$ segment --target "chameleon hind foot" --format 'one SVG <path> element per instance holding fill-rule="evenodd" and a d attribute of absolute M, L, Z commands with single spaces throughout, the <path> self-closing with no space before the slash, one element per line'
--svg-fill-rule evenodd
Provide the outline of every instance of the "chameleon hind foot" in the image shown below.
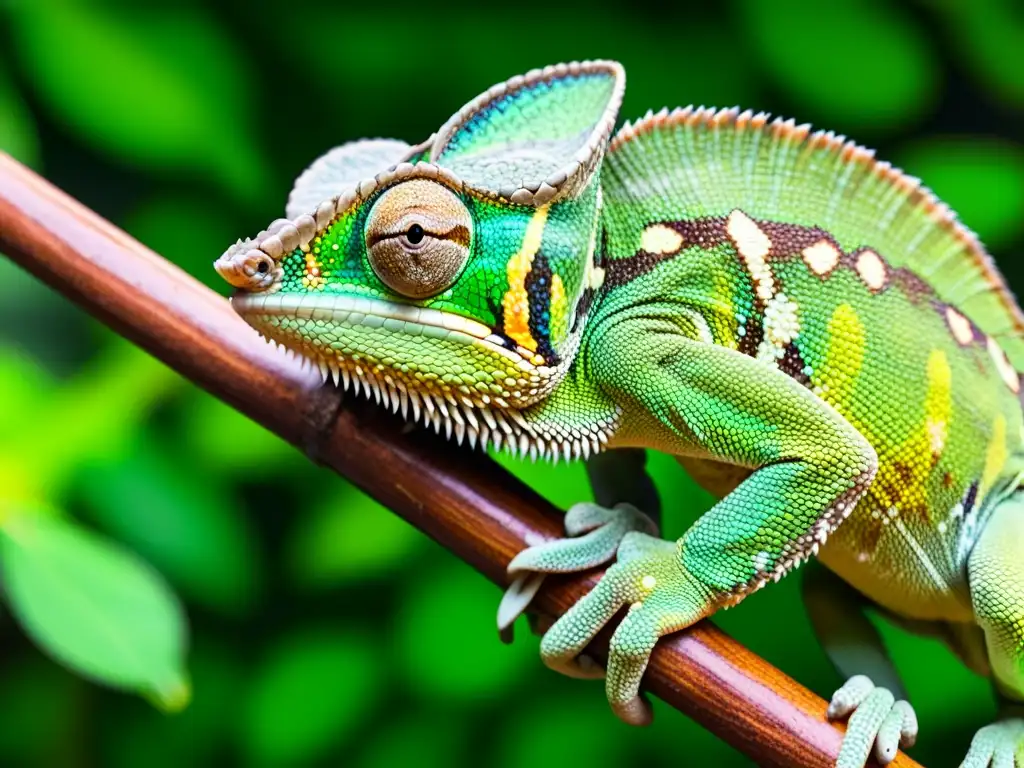
<path fill-rule="evenodd" d="M 1024 768 L 1024 718 L 1011 718 L 991 724 L 980 729 L 973 738 L 969 751 L 960 768 L 986 768 L 990 765 L 994 768 Z"/>
<path fill-rule="evenodd" d="M 567 573 L 583 571 L 607 563 L 613 559 L 624 536 L 631 531 L 639 531 L 657 535 L 657 526 L 649 517 L 630 504 L 620 503 L 611 508 L 585 502 L 574 505 L 567 511 L 564 522 L 567 538 L 550 541 L 527 548 L 516 555 L 507 567 L 507 572 L 515 578 L 505 593 L 498 609 L 498 632 L 507 643 L 511 638 L 511 627 L 516 618 L 525 611 L 548 573 Z"/>
<path fill-rule="evenodd" d="M 608 569 L 594 589 L 580 600 L 550 628 L 541 640 L 541 657 L 548 667 L 573 677 L 599 677 L 599 668 L 581 652 L 606 623 L 625 605 L 630 609 L 610 639 L 606 674 L 606 693 L 614 713 L 629 724 L 645 725 L 651 721 L 650 705 L 639 694 L 640 682 L 655 644 L 661 636 L 688 627 L 713 611 L 714 605 L 707 587 L 686 571 L 681 559 L 678 544 L 635 531 L 625 534 L 618 549 L 618 561 Z"/>
<path fill-rule="evenodd" d="M 888 689 L 875 686 L 868 676 L 858 675 L 849 679 L 833 696 L 827 711 L 828 720 L 840 719 L 849 715 L 849 722 L 837 763 L 837 768 L 863 768 L 872 752 L 878 763 L 886 765 L 894 759 L 899 748 L 907 748 L 915 743 L 918 730 L 917 718 L 912 706 L 906 701 L 898 701 Z"/>

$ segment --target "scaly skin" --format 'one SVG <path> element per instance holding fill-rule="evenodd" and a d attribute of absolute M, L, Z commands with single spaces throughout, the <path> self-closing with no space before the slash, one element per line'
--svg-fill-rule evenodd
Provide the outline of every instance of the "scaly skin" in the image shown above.
<path fill-rule="evenodd" d="M 852 718 L 839 765 L 862 766 L 871 752 L 885 762 L 916 736 L 916 720 L 876 636 L 863 622 L 857 600 L 871 599 L 900 620 L 944 637 L 971 667 L 990 674 L 1009 708 L 1005 719 L 979 732 L 964 765 L 1024 763 L 1024 729 L 1012 706 L 1024 699 L 1024 458 L 1019 374 L 1024 358 L 1024 317 L 979 243 L 927 190 L 843 138 L 736 110 L 679 110 L 651 115 L 611 136 L 625 82 L 619 64 L 595 61 L 535 71 L 482 94 L 419 147 L 382 139 L 343 145 L 321 158 L 295 183 L 285 219 L 225 252 L 215 266 L 238 291 L 233 305 L 258 331 L 303 355 L 345 385 L 461 441 L 550 458 L 590 458 L 608 449 L 655 449 L 671 453 L 722 499 L 674 543 L 655 537 L 656 523 L 623 501 L 655 505 L 635 450 L 592 470 L 601 505 L 576 507 L 567 520 L 569 538 L 526 550 L 509 567 L 516 580 L 501 608 L 503 625 L 526 607 L 544 572 L 581 570 L 617 558 L 597 587 L 551 627 L 541 643 L 544 662 L 570 675 L 604 675 L 579 652 L 623 604 L 631 607 L 612 638 L 606 679 L 608 698 L 617 715 L 639 725 L 651 716 L 638 686 L 657 638 L 687 626 L 787 573 L 814 555 L 853 588 L 841 601 L 811 588 L 808 603 L 821 638 L 849 682 L 836 692 L 828 716 Z"/>

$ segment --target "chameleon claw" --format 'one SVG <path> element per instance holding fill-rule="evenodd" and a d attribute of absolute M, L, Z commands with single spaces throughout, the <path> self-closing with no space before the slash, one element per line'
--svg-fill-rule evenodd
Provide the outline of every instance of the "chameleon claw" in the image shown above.
<path fill-rule="evenodd" d="M 513 625 L 516 619 L 525 611 L 542 584 L 546 574 L 540 573 L 525 572 L 516 577 L 504 594 L 499 605 L 497 613 L 497 622 L 500 640 L 504 643 L 509 644 L 513 641 Z"/>
<path fill-rule="evenodd" d="M 641 727 L 650 725 L 653 720 L 653 710 L 650 704 L 643 696 L 638 694 L 624 703 L 613 703 L 612 708 L 615 714 L 627 724 Z"/>

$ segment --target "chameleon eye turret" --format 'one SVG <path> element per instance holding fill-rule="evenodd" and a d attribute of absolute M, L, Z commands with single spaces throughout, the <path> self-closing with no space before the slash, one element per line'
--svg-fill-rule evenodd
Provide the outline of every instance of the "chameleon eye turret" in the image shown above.
<path fill-rule="evenodd" d="M 420 179 L 399 184 L 383 192 L 368 215 L 365 231 L 368 259 L 376 275 L 393 291 L 408 298 L 421 299 L 436 295 L 452 285 L 463 270 L 469 257 L 473 225 L 470 212 L 456 195 L 438 183 Z"/>

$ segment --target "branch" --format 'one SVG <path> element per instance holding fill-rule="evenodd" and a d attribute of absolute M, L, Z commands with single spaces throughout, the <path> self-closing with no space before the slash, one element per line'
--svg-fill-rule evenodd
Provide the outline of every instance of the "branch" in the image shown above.
<path fill-rule="evenodd" d="M 4 154 L 0 152 L 0 251 L 116 330 L 199 385 L 303 450 L 312 460 L 331 467 L 503 587 L 508 583 L 504 566 L 526 543 L 562 535 L 561 513 L 482 454 L 454 448 L 421 429 L 405 435 L 400 420 L 363 401 L 343 403 L 338 389 L 320 384 L 320 376 L 266 343 L 232 311 L 226 300 Z M 825 702 L 705 621 L 657 644 L 644 682 L 646 688 L 761 764 L 779 766 L 834 766 L 844 729 L 824 721 Z M 599 572 L 580 576 L 550 578 L 537 597 L 537 609 L 552 617 L 562 614 L 597 582 Z M 606 635 L 590 651 L 603 660 L 607 647 Z M 901 754 L 892 768 L 908 768 L 918 764 Z"/>

